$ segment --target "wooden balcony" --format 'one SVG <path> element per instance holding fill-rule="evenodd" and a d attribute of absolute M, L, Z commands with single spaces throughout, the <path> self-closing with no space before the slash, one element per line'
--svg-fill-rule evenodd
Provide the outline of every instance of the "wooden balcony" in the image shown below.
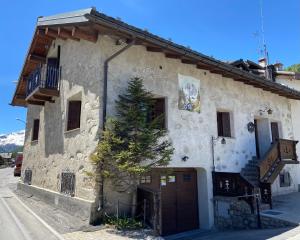
<path fill-rule="evenodd" d="M 273 183 L 280 172 L 283 168 L 285 164 L 297 164 L 299 163 L 297 159 L 296 149 L 296 145 L 298 141 L 283 139 L 279 139 L 274 143 L 273 143 L 270 149 L 265 156 L 259 163 L 259 165 L 260 181 L 266 183 Z"/>
<path fill-rule="evenodd" d="M 53 97 L 59 97 L 60 75 L 60 68 L 52 65 L 43 64 L 36 68 L 29 76 L 27 80 L 26 97 L 26 103 L 34 105 L 43 105 L 47 102 L 54 102 Z"/>

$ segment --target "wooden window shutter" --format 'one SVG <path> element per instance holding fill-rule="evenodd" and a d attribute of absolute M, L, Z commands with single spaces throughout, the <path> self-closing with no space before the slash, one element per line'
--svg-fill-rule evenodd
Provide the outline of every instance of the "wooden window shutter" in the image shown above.
<path fill-rule="evenodd" d="M 68 115 L 67 130 L 71 130 L 75 129 L 80 128 L 80 124 L 81 110 L 81 101 L 69 101 Z"/>
<path fill-rule="evenodd" d="M 34 119 L 33 126 L 32 141 L 38 140 L 39 132 L 39 119 Z"/>
<path fill-rule="evenodd" d="M 230 119 L 230 113 L 228 112 L 223 112 L 222 114 L 223 130 L 223 136 L 226 137 L 231 137 Z"/>
<path fill-rule="evenodd" d="M 222 116 L 222 112 L 217 112 L 217 124 L 218 132 L 218 136 L 223 136 L 223 125 Z"/>
<path fill-rule="evenodd" d="M 230 113 L 228 112 L 217 112 L 217 122 L 218 132 L 218 136 L 227 137 L 231 137 L 230 117 Z"/>

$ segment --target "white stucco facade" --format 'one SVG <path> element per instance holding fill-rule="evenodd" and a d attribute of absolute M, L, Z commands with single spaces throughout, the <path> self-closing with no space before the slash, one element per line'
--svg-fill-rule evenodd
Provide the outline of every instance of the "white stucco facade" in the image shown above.
<path fill-rule="evenodd" d="M 279 122 L 281 137 L 287 139 L 300 139 L 300 126 L 297 122 L 297 114 L 300 114 L 300 102 L 290 101 L 284 97 L 212 73 L 206 70 L 197 69 L 194 65 L 180 63 L 180 60 L 167 58 L 161 53 L 147 52 L 144 46 L 132 46 L 109 63 L 108 78 L 108 95 L 107 104 L 109 117 L 114 114 L 114 103 L 119 94 L 123 93 L 131 77 L 141 77 L 144 81 L 145 88 L 154 94 L 166 98 L 167 128 L 175 150 L 169 167 L 190 167 L 198 170 L 198 191 L 200 210 L 200 228 L 209 228 L 213 226 L 213 207 L 212 180 L 213 158 L 211 137 L 217 137 L 217 110 L 230 111 L 232 138 L 225 138 L 227 144 L 221 144 L 221 137 L 215 141 L 214 154 L 216 171 L 225 172 L 240 172 L 249 160 L 256 156 L 255 135 L 247 130 L 247 124 L 255 119 L 262 120 L 267 124 L 263 131 L 264 141 L 261 150 L 266 152 L 271 143 L 270 122 L 274 121 Z M 83 40 L 79 42 L 70 40 L 56 40 L 48 53 L 52 57 L 57 46 L 61 45 L 61 54 L 60 63 L 62 70 L 60 97 L 56 98 L 54 103 L 48 103 L 43 107 L 29 105 L 28 109 L 24 155 L 23 171 L 27 168 L 33 169 L 32 184 L 44 188 L 59 192 L 60 180 L 60 175 L 63 170 L 69 170 L 76 173 L 76 185 L 75 196 L 91 201 L 95 199 L 95 184 L 92 178 L 88 177 L 85 171 L 92 171 L 93 167 L 89 159 L 97 144 L 102 123 L 102 106 L 103 66 L 105 59 L 124 46 L 116 46 L 114 41 L 109 37 L 100 35 L 97 43 L 91 43 Z M 178 110 L 178 74 L 192 77 L 200 81 L 201 113 Z M 71 99 L 82 100 L 80 129 L 66 131 L 67 102 Z M 40 119 L 39 141 L 31 142 L 32 124 L 35 118 Z M 267 107 L 272 108 L 272 114 L 259 111 Z M 274 192 L 279 193 L 284 190 L 278 187 L 274 187 Z M 297 183 L 288 190 L 295 190 L 299 181 L 296 176 Z M 188 156 L 188 161 L 182 161 L 183 156 Z"/>

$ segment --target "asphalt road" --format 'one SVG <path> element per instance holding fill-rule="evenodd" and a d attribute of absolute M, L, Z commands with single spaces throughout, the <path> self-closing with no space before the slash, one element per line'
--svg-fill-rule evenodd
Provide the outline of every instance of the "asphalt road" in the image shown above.
<path fill-rule="evenodd" d="M 13 168 L 6 168 L 4 169 L 0 169 L 0 240 L 56 240 L 61 239 L 59 234 L 42 220 L 29 209 L 24 206 L 17 196 L 13 193 L 11 189 L 15 187 L 17 182 L 19 178 L 13 177 Z"/>

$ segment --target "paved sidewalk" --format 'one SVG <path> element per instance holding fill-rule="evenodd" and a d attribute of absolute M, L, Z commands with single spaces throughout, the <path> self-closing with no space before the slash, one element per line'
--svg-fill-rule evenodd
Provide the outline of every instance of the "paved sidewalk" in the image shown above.
<path fill-rule="evenodd" d="M 163 238 L 161 237 L 156 237 L 151 235 L 151 231 L 147 230 L 141 231 L 119 231 L 115 229 L 109 228 L 105 228 L 100 230 L 92 232 L 87 232 L 81 231 L 70 233 L 64 234 L 63 237 L 67 240 L 120 240 L 127 240 L 131 239 L 140 240 L 163 240 Z"/>

